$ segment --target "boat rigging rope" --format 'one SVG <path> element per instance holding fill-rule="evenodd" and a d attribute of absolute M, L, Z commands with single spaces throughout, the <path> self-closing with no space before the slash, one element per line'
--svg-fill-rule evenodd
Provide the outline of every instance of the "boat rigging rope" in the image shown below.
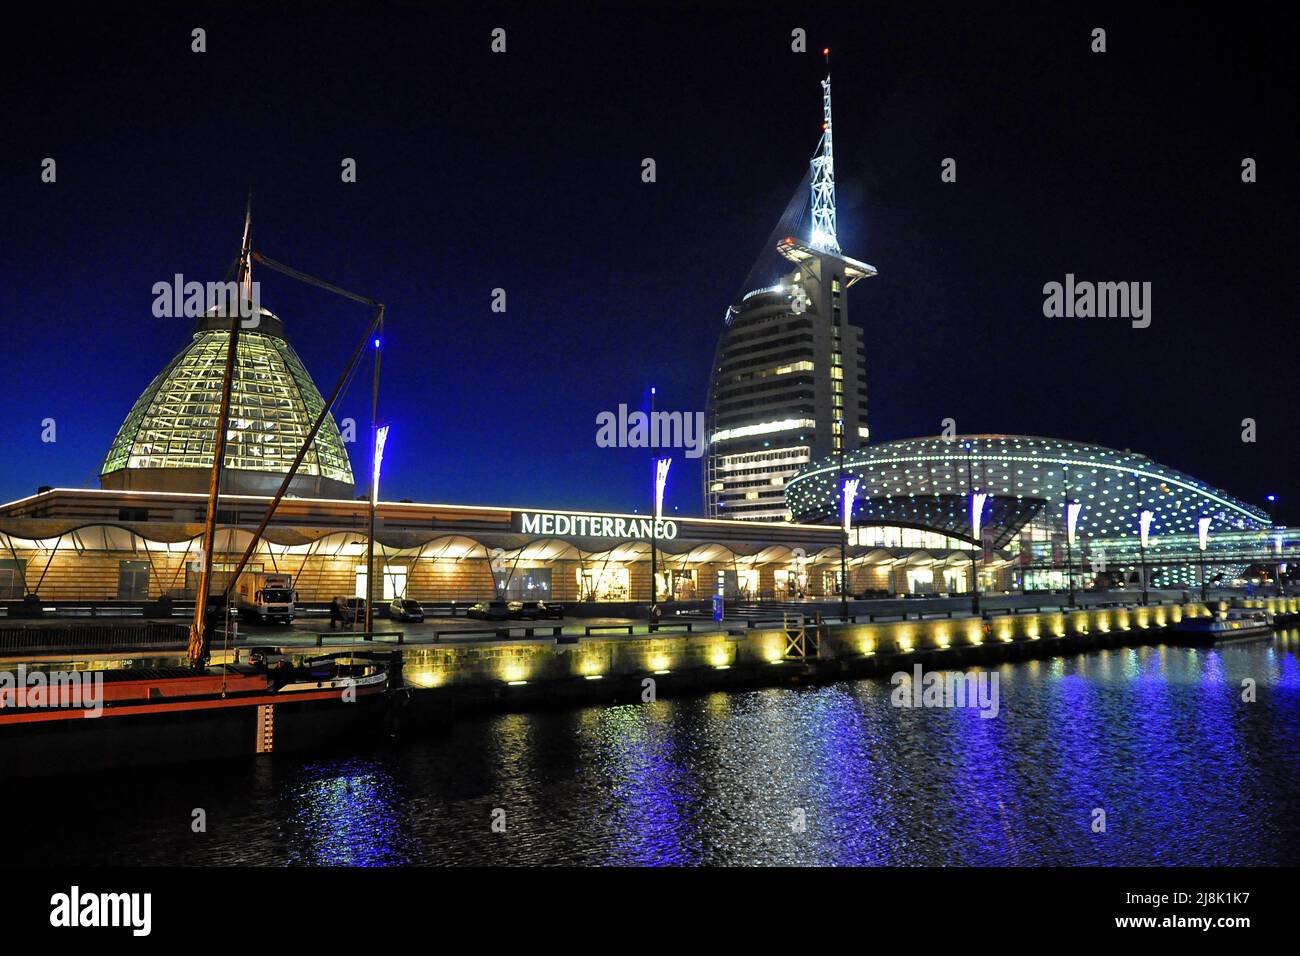
<path fill-rule="evenodd" d="M 376 308 L 380 303 L 375 300 L 348 291 L 272 259 L 267 258 L 254 250 L 251 255 L 255 261 L 285 275 L 316 286 L 344 297 Z"/>

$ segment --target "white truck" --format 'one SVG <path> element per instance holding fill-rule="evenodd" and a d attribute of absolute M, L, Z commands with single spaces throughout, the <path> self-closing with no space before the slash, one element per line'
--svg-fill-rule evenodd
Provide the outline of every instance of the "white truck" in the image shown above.
<path fill-rule="evenodd" d="M 241 576 L 237 592 L 237 605 L 241 618 L 262 622 L 276 620 L 287 623 L 295 618 L 297 596 L 293 589 L 293 579 L 291 574 L 255 572 Z"/>

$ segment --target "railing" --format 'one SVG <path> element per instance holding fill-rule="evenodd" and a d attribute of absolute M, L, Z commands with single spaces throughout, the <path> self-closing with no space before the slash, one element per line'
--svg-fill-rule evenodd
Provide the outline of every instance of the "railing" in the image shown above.
<path fill-rule="evenodd" d="M 332 640 L 337 637 L 350 637 L 354 639 L 351 643 L 356 643 L 355 639 L 360 638 L 365 641 L 382 638 L 396 638 L 396 644 L 405 644 L 404 632 L 395 631 L 389 632 L 373 632 L 357 631 L 349 632 L 344 631 L 340 632 L 317 632 L 315 646 L 322 647 L 326 638 Z"/>
<path fill-rule="evenodd" d="M 468 616 L 468 612 L 474 603 L 463 603 L 452 601 L 454 602 L 420 602 L 426 616 Z"/>
<path fill-rule="evenodd" d="M 976 616 L 966 608 L 909 611 L 867 612 L 845 615 L 823 613 L 818 617 L 806 611 L 802 612 L 806 624 L 826 623 L 845 624 L 870 623 L 892 623 L 908 621 L 943 620 Z M 982 608 L 982 618 L 1041 613 L 1070 613 L 1093 610 L 1125 608 L 1133 609 L 1145 606 L 1137 602 L 1115 601 L 1111 602 L 1092 602 L 1072 607 L 1056 604 L 1021 607 Z M 748 629 L 780 629 L 788 623 L 784 618 L 725 617 L 720 626 L 743 624 Z M 1154 607 L 1179 604 L 1177 600 L 1151 599 L 1146 606 Z"/>
<path fill-rule="evenodd" d="M 504 639 L 546 637 L 562 637 L 563 625 L 519 625 L 494 628 L 462 629 L 438 629 L 434 631 L 434 642 L 441 642 L 444 637 L 455 640 L 460 639 L 478 639 L 489 638 Z M 523 634 L 515 635 L 514 631 L 519 631 Z"/>
<path fill-rule="evenodd" d="M 162 614 L 158 598 L 121 599 L 90 599 L 75 596 L 70 599 L 55 599 L 39 602 L 43 618 L 74 617 L 123 617 L 134 618 L 158 616 L 168 616 L 185 620 L 193 617 L 195 604 L 193 597 L 171 597 L 170 615 Z M 421 602 L 427 616 L 464 617 L 475 602 L 443 601 L 444 602 Z M 297 602 L 296 617 L 328 617 L 330 605 L 327 601 Z M 8 615 L 8 604 L 21 605 L 21 595 L 0 599 L 0 618 L 10 616 L 18 620 L 18 614 Z M 387 602 L 376 602 L 376 617 L 387 613 Z"/>
<path fill-rule="evenodd" d="M 1029 607 L 990 608 L 984 610 L 984 616 L 989 617 L 1036 613 L 1073 613 L 1084 611 L 1103 609 L 1118 609 L 1125 608 L 1134 609 L 1146 606 L 1155 607 L 1181 603 L 1173 600 L 1167 602 L 1162 599 L 1150 600 L 1146 605 L 1136 602 L 1119 601 L 1111 602 L 1093 602 L 1071 606 L 1054 604 Z"/>
<path fill-rule="evenodd" d="M 188 625 L 157 623 L 129 624 L 7 625 L 0 628 L 0 653 L 8 653 L 45 650 L 127 650 L 143 647 L 184 646 L 188 643 Z"/>
<path fill-rule="evenodd" d="M 782 284 L 778 284 L 752 290 L 742 296 L 742 302 L 754 297 L 774 292 L 781 292 L 784 288 Z"/>
<path fill-rule="evenodd" d="M 584 629 L 585 636 L 590 636 L 595 633 L 608 632 L 621 632 L 630 635 L 634 635 L 639 625 L 635 623 L 629 624 L 617 624 L 587 625 Z M 667 623 L 651 623 L 646 626 L 649 633 L 656 633 L 662 631 L 677 631 L 694 632 L 694 622 L 688 621 L 675 621 Z"/>

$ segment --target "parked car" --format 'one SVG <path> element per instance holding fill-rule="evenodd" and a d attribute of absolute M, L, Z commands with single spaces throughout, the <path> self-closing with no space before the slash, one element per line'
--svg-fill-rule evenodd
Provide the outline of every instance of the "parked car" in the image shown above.
<path fill-rule="evenodd" d="M 392 601 L 389 607 L 389 618 L 396 621 L 409 622 L 422 622 L 424 618 L 424 611 L 420 603 L 412 599 L 399 598 Z"/>
<path fill-rule="evenodd" d="M 503 601 L 492 601 L 490 602 L 480 602 L 473 605 L 467 610 L 467 617 L 484 620 L 506 620 L 509 615 L 507 603 Z"/>
<path fill-rule="evenodd" d="M 561 619 L 564 615 L 564 610 L 562 605 L 548 603 L 544 601 L 522 602 L 521 616 L 526 619 Z"/>
<path fill-rule="evenodd" d="M 518 601 L 498 601 L 480 602 L 474 605 L 467 611 L 467 615 L 472 618 L 497 621 L 523 617 L 523 603 Z"/>

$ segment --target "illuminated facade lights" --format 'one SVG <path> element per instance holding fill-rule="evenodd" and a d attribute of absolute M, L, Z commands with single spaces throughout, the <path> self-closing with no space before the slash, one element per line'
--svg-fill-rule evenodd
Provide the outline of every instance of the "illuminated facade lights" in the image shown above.
<path fill-rule="evenodd" d="M 1077 565 L 1091 581 L 1092 568 L 1103 560 L 1117 573 L 1135 575 L 1142 547 L 1158 585 L 1189 586 L 1196 581 L 1196 556 L 1203 518 L 1219 528 L 1212 545 L 1216 574 L 1231 579 L 1269 550 L 1271 522 L 1267 513 L 1190 476 L 1135 453 L 1064 440 L 1015 435 L 980 435 L 957 439 L 938 437 L 903 440 L 861 448 L 844 455 L 843 474 L 862 481 L 852 520 L 860 532 L 885 524 L 922 529 L 974 543 L 985 533 L 1023 568 L 1030 587 L 1065 587 L 1065 546 L 1082 546 Z M 839 458 L 832 454 L 811 464 L 785 483 L 786 501 L 795 521 L 839 521 Z M 975 510 L 971 487 L 988 496 L 982 510 Z M 1142 544 L 1134 529 L 1146 529 Z M 1064 511 L 1052 502 L 1069 501 Z"/>

